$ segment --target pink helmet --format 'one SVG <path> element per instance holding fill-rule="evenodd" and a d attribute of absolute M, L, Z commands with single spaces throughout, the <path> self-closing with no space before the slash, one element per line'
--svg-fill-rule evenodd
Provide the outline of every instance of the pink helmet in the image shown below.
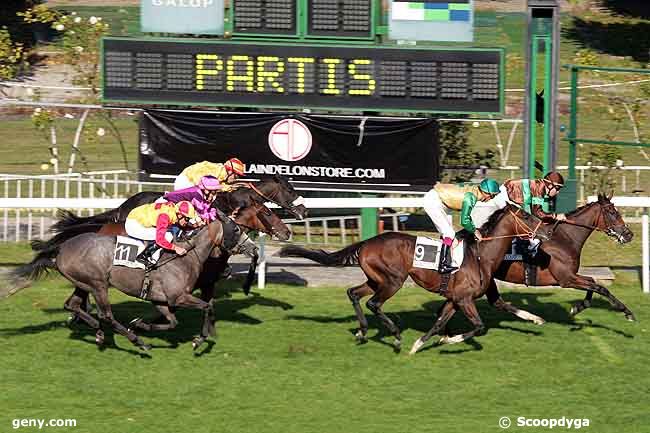
<path fill-rule="evenodd" d="M 202 177 L 199 183 L 199 187 L 202 189 L 210 191 L 215 191 L 221 189 L 221 186 L 219 181 L 216 177 L 210 176 L 206 176 Z"/>

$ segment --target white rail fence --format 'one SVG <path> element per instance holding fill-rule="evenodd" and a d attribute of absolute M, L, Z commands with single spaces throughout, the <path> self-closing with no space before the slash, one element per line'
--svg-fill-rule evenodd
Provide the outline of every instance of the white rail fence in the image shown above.
<path fill-rule="evenodd" d="M 111 170 L 85 173 L 79 173 L 52 175 L 22 175 L 0 174 L 0 192 L 4 191 L 4 197 L 47 198 L 121 198 L 145 190 L 161 191 L 172 188 L 172 183 L 150 182 L 143 182 L 137 181 L 137 174 L 126 170 Z M 650 175 L 650 165 L 646 166 L 623 166 L 613 169 L 612 176 L 616 181 L 621 195 L 626 195 L 638 193 L 649 194 L 646 190 L 648 184 L 647 179 Z M 591 170 L 603 170 L 609 168 L 601 166 L 576 166 L 578 174 L 578 201 L 583 204 L 587 197 L 594 193 L 585 185 Z M 505 173 L 504 178 L 515 178 L 520 175 L 520 166 L 504 166 L 494 169 L 486 169 L 485 175 L 495 176 L 499 173 Z M 567 170 L 567 166 L 558 166 L 559 171 Z"/>
<path fill-rule="evenodd" d="M 17 223 L 20 224 L 20 211 L 27 212 L 27 226 L 31 227 L 34 211 L 42 211 L 51 212 L 55 208 L 76 209 L 109 209 L 118 207 L 125 199 L 104 198 L 90 199 L 66 198 L 55 199 L 49 198 L 0 198 L 0 207 L 5 213 L 4 230 L 2 234 L 4 240 L 7 240 L 7 212 L 15 210 Z M 305 204 L 307 208 L 333 209 L 340 208 L 418 208 L 422 206 L 423 197 L 405 197 L 403 198 L 305 198 Z M 620 208 L 634 208 L 643 209 L 643 214 L 641 218 L 642 228 L 642 284 L 644 293 L 650 293 L 650 197 L 634 197 L 620 196 L 613 199 L 614 204 Z M 323 233 L 327 233 L 329 222 L 336 219 L 343 229 L 348 219 L 353 219 L 358 222 L 357 217 L 339 217 L 319 219 L 323 225 Z M 346 243 L 346 237 L 344 229 L 339 235 L 339 243 Z M 398 219 L 400 215 L 390 214 L 390 218 L 395 218 L 393 227 L 399 227 Z M 306 228 L 317 219 L 308 218 L 304 223 Z M 43 224 L 40 224 L 40 238 L 44 235 Z M 588 197 L 589 202 L 597 199 L 595 197 Z M 264 273 L 264 258 L 262 264 L 261 272 Z M 259 277 L 263 286 L 264 276 Z M 329 242 L 330 237 L 329 233 L 325 236 Z M 15 236 L 19 240 L 19 229 Z M 286 220 L 291 223 L 296 220 Z M 31 229 L 27 233 L 33 234 Z"/>
<path fill-rule="evenodd" d="M 30 241 L 34 239 L 43 239 L 49 237 L 48 228 L 52 225 L 57 209 L 68 209 L 80 214 L 84 211 L 93 214 L 98 211 L 116 208 L 124 202 L 125 198 L 16 198 L 6 197 L 0 199 L 0 209 L 2 213 L 0 241 Z M 359 237 L 360 223 L 360 216 L 317 217 L 302 220 L 286 219 L 285 223 L 292 226 L 292 233 L 300 231 L 301 242 L 308 244 L 316 243 L 323 244 L 345 245 L 356 236 Z M 340 208 L 359 208 L 359 198 L 306 198 L 306 207 L 331 209 Z M 381 207 L 383 202 L 404 207 L 421 207 L 420 198 L 398 198 L 396 199 L 362 199 L 371 201 L 364 207 Z M 409 214 L 403 213 L 387 213 L 380 215 L 381 219 L 390 222 L 386 229 L 399 230 L 400 218 Z M 267 203 L 268 207 L 278 207 L 272 204 Z M 295 231 L 294 227 L 301 227 Z"/>

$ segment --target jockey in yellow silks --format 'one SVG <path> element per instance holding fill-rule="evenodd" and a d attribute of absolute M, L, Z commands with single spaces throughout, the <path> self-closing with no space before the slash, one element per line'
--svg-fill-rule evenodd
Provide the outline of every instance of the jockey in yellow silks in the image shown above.
<path fill-rule="evenodd" d="M 180 246 L 174 244 L 167 239 L 166 235 L 171 226 L 175 224 L 183 228 L 190 227 L 197 218 L 197 214 L 191 203 L 187 201 L 182 201 L 177 203 L 154 203 L 142 205 L 134 209 L 129 213 L 125 222 L 125 230 L 129 236 L 146 241 L 152 241 L 136 259 L 146 265 L 151 265 L 151 256 L 158 247 L 173 251 L 180 255 L 186 254 L 186 249 Z"/>
<path fill-rule="evenodd" d="M 239 177 L 244 176 L 245 172 L 245 164 L 237 158 L 232 158 L 222 164 L 203 161 L 186 167 L 177 177 L 174 182 L 174 189 L 178 190 L 198 185 L 201 180 L 204 176 L 212 176 L 218 179 L 221 184 L 221 191 L 227 192 L 233 189 L 232 184 L 237 181 Z"/>

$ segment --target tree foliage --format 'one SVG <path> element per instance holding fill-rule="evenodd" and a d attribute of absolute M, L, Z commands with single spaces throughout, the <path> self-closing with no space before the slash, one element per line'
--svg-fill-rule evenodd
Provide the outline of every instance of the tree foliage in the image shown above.
<path fill-rule="evenodd" d="M 477 169 L 481 167 L 491 167 L 494 163 L 494 152 L 490 150 L 477 151 L 470 148 L 469 139 L 469 131 L 466 123 L 455 121 L 439 121 L 440 133 L 440 145 L 441 151 L 440 162 L 443 167 L 442 177 L 444 181 L 451 182 L 464 182 L 470 180 L 474 175 Z"/>

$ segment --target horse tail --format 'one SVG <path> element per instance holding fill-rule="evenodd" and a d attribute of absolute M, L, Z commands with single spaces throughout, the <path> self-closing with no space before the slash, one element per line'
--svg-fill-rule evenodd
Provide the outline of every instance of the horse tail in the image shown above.
<path fill-rule="evenodd" d="M 33 251 L 46 251 L 58 247 L 66 241 L 80 234 L 99 231 L 103 224 L 99 223 L 84 223 L 77 225 L 73 225 L 60 231 L 54 236 L 47 240 L 33 240 L 30 244 Z"/>
<path fill-rule="evenodd" d="M 292 245 L 287 246 L 282 248 L 277 254 L 281 257 L 299 257 L 306 258 L 326 266 L 342 266 L 359 264 L 359 258 L 360 248 L 366 243 L 362 241 L 348 246 L 340 250 L 331 253 L 321 249 L 315 250 Z"/>
<path fill-rule="evenodd" d="M 57 233 L 67 230 L 76 226 L 88 224 L 103 224 L 116 221 L 120 212 L 119 208 L 115 208 L 93 216 L 83 217 L 78 216 L 68 210 L 58 209 L 57 216 L 58 221 L 51 226 L 50 231 Z"/>
<path fill-rule="evenodd" d="M 54 258 L 59 254 L 59 246 L 53 246 L 39 252 L 31 262 L 23 265 L 13 270 L 9 274 L 9 284 L 5 284 L 0 291 L 0 297 L 8 297 L 29 286 L 29 281 L 36 280 L 48 273 L 50 269 L 57 269 Z"/>

